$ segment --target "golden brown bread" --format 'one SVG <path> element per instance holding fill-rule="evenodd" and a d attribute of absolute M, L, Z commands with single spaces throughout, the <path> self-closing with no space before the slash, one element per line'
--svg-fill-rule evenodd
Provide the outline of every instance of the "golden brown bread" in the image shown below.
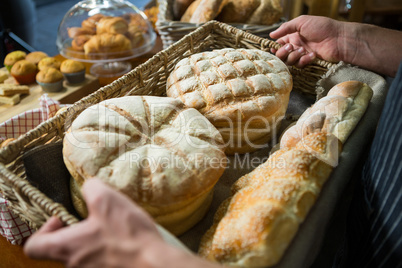
<path fill-rule="evenodd" d="M 255 10 L 261 4 L 261 0 L 228 0 L 227 4 L 223 8 L 219 15 L 218 14 L 217 20 L 222 22 L 229 23 L 243 23 L 247 21 Z"/>
<path fill-rule="evenodd" d="M 326 132 L 331 133 L 337 137 L 343 143 L 344 143 L 364 113 L 368 105 L 373 93 L 371 88 L 367 84 L 357 81 L 347 81 L 335 85 L 328 93 L 326 97 L 319 100 L 311 107 L 304 112 L 295 125 L 288 129 L 283 135 L 281 139 L 281 147 L 291 147 L 301 140 L 304 135 L 315 132 Z"/>
<path fill-rule="evenodd" d="M 283 148 L 273 154 L 269 160 L 250 173 L 240 179 L 233 187 L 234 194 L 231 199 L 224 203 L 219 210 L 220 215 L 216 215 L 213 226 L 207 232 L 202 239 L 199 250 L 200 255 L 210 260 L 220 262 L 229 265 L 245 267 L 267 267 L 276 264 L 279 260 L 297 231 L 299 226 L 316 200 L 322 185 L 331 173 L 332 167 L 304 149 L 292 148 Z M 326 146 L 330 139 L 338 145 L 338 141 L 335 137 L 320 133 L 314 133 L 307 137 L 305 142 L 314 148 L 319 144 L 319 152 L 327 153 L 330 148 L 339 146 Z"/>
<path fill-rule="evenodd" d="M 214 19 L 221 11 L 224 5 L 226 4 L 227 0 L 196 0 L 190 5 L 184 14 L 181 19 L 182 22 L 199 23 L 204 23 Z"/>
<path fill-rule="evenodd" d="M 314 204 L 321 190 L 337 161 L 343 144 L 333 133 L 331 128 L 318 127 L 313 131 L 302 132 L 300 137 L 296 137 L 289 142 L 281 142 L 281 148 L 270 156 L 267 161 L 248 174 L 240 178 L 232 187 L 232 196 L 221 204 L 215 215 L 214 222 L 211 228 L 203 236 L 199 249 L 200 255 L 212 261 L 222 263 L 230 266 L 251 267 L 268 267 L 277 264 L 282 257 L 309 211 Z M 370 93 L 371 89 L 359 82 L 348 82 L 333 87 L 321 101 L 324 102 L 334 96 L 346 98 L 350 105 L 341 113 L 344 118 L 352 118 L 356 121 L 360 120 L 371 98 Z M 321 104 L 317 102 L 302 115 L 301 119 L 311 114 L 311 110 L 317 109 Z M 345 127 L 344 135 L 339 137 L 347 137 L 356 124 Z M 294 132 L 289 128 L 284 135 L 289 141 Z M 352 84 L 360 86 L 356 87 L 347 87 Z M 328 113 L 333 113 L 329 108 Z M 328 110 L 323 110 L 324 115 Z M 334 122 L 340 126 L 339 122 Z"/>
<path fill-rule="evenodd" d="M 71 185 L 74 203 L 79 213 L 85 217 L 85 208 L 79 190 L 85 180 L 97 177 L 130 197 L 145 209 L 156 221 L 175 234 L 183 233 L 203 217 L 211 201 L 213 188 L 225 169 L 226 157 L 221 147 L 223 142 L 221 135 L 197 110 L 185 107 L 179 100 L 164 97 L 138 96 L 129 96 L 104 101 L 85 110 L 74 120 L 63 141 L 63 155 L 64 161 L 73 178 Z"/>
<path fill-rule="evenodd" d="M 72 28 L 68 28 L 68 34 L 70 38 L 74 38 L 81 35 L 93 35 L 97 33 L 92 29 L 88 28 L 74 27 L 70 27 Z"/>
<path fill-rule="evenodd" d="M 84 49 L 85 53 L 88 57 L 92 57 L 91 54 L 104 53 L 112 53 L 119 52 L 126 53 L 131 50 L 132 46 L 130 40 L 125 36 L 121 34 L 117 34 L 103 33 L 104 34 L 96 35 L 92 36 L 84 45 Z M 122 55 L 116 55 L 117 57 Z"/>
<path fill-rule="evenodd" d="M 81 24 L 82 28 L 85 28 L 90 30 L 94 32 L 96 31 L 96 27 L 99 20 L 105 17 L 105 15 L 99 13 L 92 16 L 91 16 L 83 21 L 82 22 Z"/>
<path fill-rule="evenodd" d="M 27 54 L 25 59 L 31 62 L 36 65 L 38 64 L 40 60 L 48 56 L 45 52 L 39 51 L 35 51 L 28 54 Z"/>
<path fill-rule="evenodd" d="M 101 18 L 97 24 L 96 29 L 96 34 L 99 35 L 104 33 L 117 34 L 122 34 L 124 35 L 128 30 L 128 22 L 124 19 L 121 17 L 103 17 L 105 18 Z"/>
<path fill-rule="evenodd" d="M 63 75 L 62 74 L 59 70 L 52 67 L 48 68 L 46 68 L 38 72 L 36 76 L 36 81 L 43 83 L 54 83 L 59 81 L 63 79 Z"/>
<path fill-rule="evenodd" d="M 292 85 L 292 78 L 287 67 L 280 59 L 269 53 L 258 50 L 244 49 L 222 49 L 209 52 L 195 54 L 180 61 L 169 76 L 167 83 L 167 95 L 181 100 L 189 107 L 195 108 L 208 118 L 221 133 L 227 146 L 226 154 L 252 152 L 264 146 L 278 127 L 286 110 Z"/>
<path fill-rule="evenodd" d="M 261 3 L 255 10 L 245 23 L 249 24 L 266 25 L 271 25 L 279 21 L 280 17 L 282 16 L 283 10 L 281 5 L 280 0 L 261 0 Z"/>

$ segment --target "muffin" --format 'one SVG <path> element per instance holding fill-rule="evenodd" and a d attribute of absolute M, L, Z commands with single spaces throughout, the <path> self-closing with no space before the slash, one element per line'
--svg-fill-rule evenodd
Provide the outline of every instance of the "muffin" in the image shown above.
<path fill-rule="evenodd" d="M 28 54 L 27 54 L 25 59 L 35 64 L 36 65 L 38 65 L 39 61 L 49 56 L 44 52 L 40 51 L 34 51 L 36 52 L 32 52 Z"/>
<path fill-rule="evenodd" d="M 23 51 L 18 50 L 7 54 L 4 60 L 4 64 L 8 71 L 11 71 L 11 69 L 14 64 L 15 63 L 20 60 L 25 59 L 26 55 L 27 54 Z"/>
<path fill-rule="evenodd" d="M 82 83 L 85 79 L 85 65 L 81 62 L 69 59 L 67 59 L 61 63 L 60 70 L 64 76 L 67 82 L 71 84 Z"/>
<path fill-rule="evenodd" d="M 40 72 L 41 71 L 47 68 L 52 67 L 59 70 L 61 62 L 58 60 L 52 57 L 48 57 L 41 59 L 38 64 L 38 68 Z"/>
<path fill-rule="evenodd" d="M 36 78 L 37 83 L 41 86 L 44 91 L 49 92 L 56 92 L 62 90 L 63 86 L 63 76 L 61 72 L 57 69 L 52 67 L 50 67 L 42 70 L 37 73 Z"/>
<path fill-rule="evenodd" d="M 30 84 L 35 82 L 35 76 L 37 72 L 37 68 L 36 65 L 29 61 L 24 59 L 25 60 L 20 60 L 15 63 L 12 67 L 10 72 L 11 74 L 19 84 Z"/>

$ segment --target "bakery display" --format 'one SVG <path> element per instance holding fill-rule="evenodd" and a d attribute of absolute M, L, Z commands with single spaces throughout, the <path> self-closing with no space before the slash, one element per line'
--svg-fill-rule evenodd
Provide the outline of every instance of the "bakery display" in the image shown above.
<path fill-rule="evenodd" d="M 187 5 L 189 1 L 175 0 L 173 4 L 173 11 L 175 18 L 183 22 L 198 23 L 204 23 L 213 19 L 226 23 L 238 23 L 262 25 L 271 25 L 279 21 L 283 13 L 283 9 L 280 0 L 195 0 L 187 7 L 185 12 L 181 16 L 181 10 Z"/>
<path fill-rule="evenodd" d="M 291 129 L 286 130 L 279 150 L 272 154 L 267 161 L 248 174 L 240 178 L 232 187 L 232 196 L 221 204 L 215 215 L 214 222 L 211 228 L 206 232 L 201 241 L 199 249 L 200 255 L 212 261 L 231 266 L 248 267 L 269 267 L 278 263 L 314 204 L 337 162 L 343 144 L 365 111 L 373 93 L 370 87 L 361 82 L 353 81 L 339 84 L 331 89 L 327 96 L 316 103 L 302 115 L 300 124 L 306 124 L 306 128 L 299 132 Z M 320 116 L 329 119 L 323 124 L 315 124 L 317 112 Z M 337 104 L 323 107 L 323 103 Z"/>
<path fill-rule="evenodd" d="M 288 105 L 289 95 L 292 88 L 292 77 L 286 65 L 274 55 L 260 50 L 244 49 L 221 49 L 192 55 L 178 62 L 174 69 L 169 76 L 167 82 L 167 96 L 179 99 L 187 106 L 199 110 L 220 132 L 225 140 L 226 152 L 228 154 L 252 152 L 263 147 L 277 131 Z"/>
<path fill-rule="evenodd" d="M 71 84 L 81 83 L 85 80 L 85 76 L 86 68 L 84 64 L 78 61 L 73 60 L 71 59 L 67 59 L 62 62 L 60 68 L 61 73 L 63 74 L 67 82 Z"/>
<path fill-rule="evenodd" d="M 36 65 L 29 61 L 24 59 L 25 60 L 20 60 L 16 62 L 15 62 L 10 71 L 11 74 L 19 84 L 31 84 L 35 82 L 35 77 L 37 72 L 37 68 Z"/>
<path fill-rule="evenodd" d="M 42 70 L 37 73 L 36 78 L 37 83 L 41 86 L 44 91 L 49 92 L 55 92 L 59 91 L 63 89 L 63 76 L 61 72 L 57 69 L 52 67 L 50 67 Z"/>
<path fill-rule="evenodd" d="M 18 50 L 11 52 L 7 54 L 4 60 L 4 66 L 8 69 L 6 70 L 11 71 L 12 66 L 18 61 L 21 60 L 25 59 L 26 55 L 26 52 Z"/>
<path fill-rule="evenodd" d="M 181 101 L 172 98 L 144 96 L 128 96 L 106 100 L 86 109 L 75 119 L 65 135 L 63 143 L 63 155 L 64 161 L 73 178 L 70 183 L 75 207 L 82 216 L 86 216 L 85 207 L 79 189 L 85 180 L 97 177 L 131 198 L 146 210 L 157 222 L 176 235 L 183 233 L 200 220 L 208 209 L 212 198 L 213 188 L 225 169 L 226 157 L 222 149 L 223 140 L 220 134 L 212 124 L 195 109 L 185 107 Z"/>
<path fill-rule="evenodd" d="M 84 0 L 73 6 L 66 14 L 60 23 L 57 40 L 57 44 L 60 54 L 68 58 L 91 62 L 101 61 L 122 60 L 126 60 L 142 54 L 152 49 L 155 42 L 156 36 L 151 24 L 143 13 L 128 1 L 120 0 L 96 1 L 88 0 Z"/>

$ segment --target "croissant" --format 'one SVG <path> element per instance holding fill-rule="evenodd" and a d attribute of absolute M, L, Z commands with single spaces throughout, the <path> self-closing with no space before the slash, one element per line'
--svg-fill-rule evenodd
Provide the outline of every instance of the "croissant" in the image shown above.
<path fill-rule="evenodd" d="M 96 32 L 98 35 L 101 34 L 105 33 L 118 34 L 125 34 L 128 30 L 128 25 L 127 21 L 120 17 L 105 17 L 100 19 L 98 23 L 96 28 Z"/>
<path fill-rule="evenodd" d="M 103 33 L 105 34 L 96 35 L 92 36 L 84 45 L 84 50 L 85 54 L 89 55 L 95 53 L 105 53 L 126 52 L 131 50 L 132 46 L 130 40 L 122 34 L 115 34 Z"/>

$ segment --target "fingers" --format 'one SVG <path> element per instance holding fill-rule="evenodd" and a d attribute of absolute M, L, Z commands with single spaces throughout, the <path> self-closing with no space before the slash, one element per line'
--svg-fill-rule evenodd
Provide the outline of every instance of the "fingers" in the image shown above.
<path fill-rule="evenodd" d="M 292 44 L 286 44 L 276 51 L 274 52 L 278 58 L 279 58 L 283 61 L 288 65 L 291 66 L 293 65 L 299 68 L 301 68 L 307 65 L 308 64 L 312 63 L 315 58 L 315 53 L 311 52 L 309 53 L 302 47 L 295 48 Z"/>
<path fill-rule="evenodd" d="M 55 231 L 63 227 L 64 226 L 60 219 L 54 216 L 52 216 L 36 233 L 47 233 Z"/>

